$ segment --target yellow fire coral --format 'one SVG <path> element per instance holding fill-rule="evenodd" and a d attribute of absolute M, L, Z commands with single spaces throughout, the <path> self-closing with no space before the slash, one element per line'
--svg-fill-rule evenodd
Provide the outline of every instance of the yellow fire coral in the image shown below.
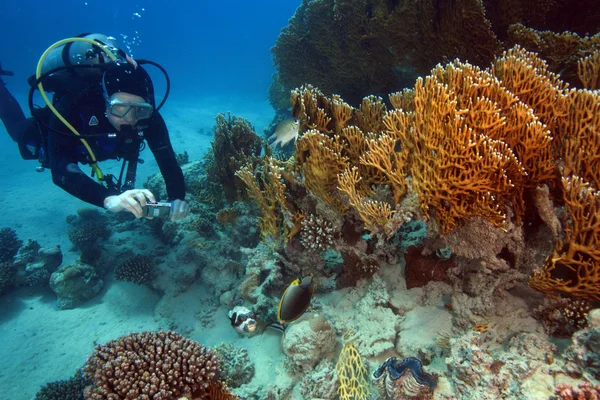
<path fill-rule="evenodd" d="M 542 268 L 534 273 L 530 279 L 529 283 L 531 287 L 547 294 L 566 293 L 591 300 L 600 300 L 600 192 L 589 185 L 577 176 L 562 178 L 564 193 L 564 199 L 571 218 L 565 229 L 565 239 L 558 242 L 553 253 Z"/>
<path fill-rule="evenodd" d="M 368 372 L 363 362 L 362 357 L 350 337 L 355 334 L 352 330 L 344 335 L 345 342 L 336 365 L 336 370 L 338 375 L 339 383 L 338 393 L 341 400 L 365 400 L 369 398 L 369 385 L 367 380 Z"/>
<path fill-rule="evenodd" d="M 282 180 L 282 176 L 279 165 L 275 159 L 271 157 L 267 157 L 264 161 L 262 167 L 261 182 L 258 181 L 250 167 L 245 166 L 235 173 L 245 184 L 249 195 L 259 206 L 261 213 L 259 220 L 259 224 L 262 237 L 276 243 L 281 239 L 282 215 L 283 211 L 287 210 L 285 194 L 285 186 Z"/>
<path fill-rule="evenodd" d="M 557 75 L 549 72 L 546 62 L 516 45 L 486 70 L 458 61 L 434 68 L 430 76 L 418 80 L 414 88 L 389 95 L 394 110 L 388 111 L 380 98 L 370 96 L 364 99 L 359 109 L 351 108 L 336 95 L 329 99 L 313 87 L 305 86 L 292 92 L 292 111 L 310 131 L 297 141 L 297 163 L 309 190 L 340 211 L 345 210 L 337 189 L 346 194 L 368 230 L 380 230 L 393 216 L 393 211 L 405 196 L 409 183 L 418 197 L 422 213 L 434 219 L 441 233 L 447 233 L 464 220 L 474 216 L 485 218 L 502 228 L 510 211 L 518 224 L 526 212 L 526 192 L 560 177 L 558 165 L 566 176 L 576 173 L 595 186 L 599 186 L 600 156 L 600 138 L 593 126 L 600 126 L 600 105 L 594 92 L 570 91 Z M 389 186 L 394 198 L 374 199 L 375 187 Z M 593 75 L 595 58 L 591 57 L 585 64 L 587 75 Z"/>
<path fill-rule="evenodd" d="M 387 134 L 398 139 L 406 156 L 408 172 L 412 178 L 414 190 L 418 194 L 422 212 L 429 216 L 435 215 L 435 219 L 442 233 L 448 232 L 455 227 L 460 219 L 472 216 L 481 216 L 502 227 L 506 219 L 505 211 L 514 187 L 507 172 L 513 169 L 519 170 L 520 164 L 506 143 L 492 139 L 471 129 L 466 123 L 450 89 L 433 77 L 427 77 L 424 81 L 419 78 L 413 92 L 414 113 L 401 110 L 389 111 L 384 118 Z"/>

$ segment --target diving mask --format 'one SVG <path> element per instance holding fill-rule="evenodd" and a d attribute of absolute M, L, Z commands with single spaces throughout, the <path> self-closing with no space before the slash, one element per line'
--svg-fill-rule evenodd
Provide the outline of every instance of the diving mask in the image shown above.
<path fill-rule="evenodd" d="M 133 117 L 139 120 L 148 118 L 153 114 L 154 108 L 151 104 L 144 102 L 127 102 L 121 101 L 117 99 L 113 99 L 108 102 L 108 112 L 114 116 L 121 118 L 125 118 L 131 111 Z"/>

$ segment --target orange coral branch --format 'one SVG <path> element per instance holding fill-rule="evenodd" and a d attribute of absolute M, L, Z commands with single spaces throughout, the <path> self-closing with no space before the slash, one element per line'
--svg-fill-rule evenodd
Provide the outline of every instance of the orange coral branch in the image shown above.
<path fill-rule="evenodd" d="M 534 273 L 528 282 L 531 287 L 546 294 L 552 294 L 558 292 L 566 293 L 573 296 L 585 298 L 591 300 L 600 300 L 600 192 L 592 188 L 578 176 L 561 179 L 565 191 L 564 197 L 570 216 L 570 221 L 565 230 L 565 240 L 558 243 L 554 251 L 542 268 Z"/>

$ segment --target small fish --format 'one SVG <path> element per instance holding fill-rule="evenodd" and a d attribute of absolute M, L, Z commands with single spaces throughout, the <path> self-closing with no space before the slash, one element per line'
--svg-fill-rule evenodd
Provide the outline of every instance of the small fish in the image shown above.
<path fill-rule="evenodd" d="M 279 123 L 276 127 L 273 135 L 269 137 L 268 142 L 274 141 L 269 145 L 274 148 L 278 146 L 283 147 L 290 142 L 296 140 L 299 134 L 299 128 L 300 122 L 298 118 L 287 118 Z"/>
<path fill-rule="evenodd" d="M 241 306 L 237 306 L 232 310 L 228 312 L 228 317 L 231 322 L 232 327 L 239 333 L 250 333 L 255 331 L 257 325 L 256 318 L 254 313 L 249 309 L 245 307 Z"/>

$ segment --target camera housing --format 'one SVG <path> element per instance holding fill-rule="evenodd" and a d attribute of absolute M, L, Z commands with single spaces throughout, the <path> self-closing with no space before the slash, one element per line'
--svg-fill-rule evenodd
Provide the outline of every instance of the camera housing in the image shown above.
<path fill-rule="evenodd" d="M 157 202 L 153 203 L 147 203 L 143 208 L 145 217 L 154 218 L 167 218 L 170 216 L 171 208 L 171 203 L 161 202 Z"/>

